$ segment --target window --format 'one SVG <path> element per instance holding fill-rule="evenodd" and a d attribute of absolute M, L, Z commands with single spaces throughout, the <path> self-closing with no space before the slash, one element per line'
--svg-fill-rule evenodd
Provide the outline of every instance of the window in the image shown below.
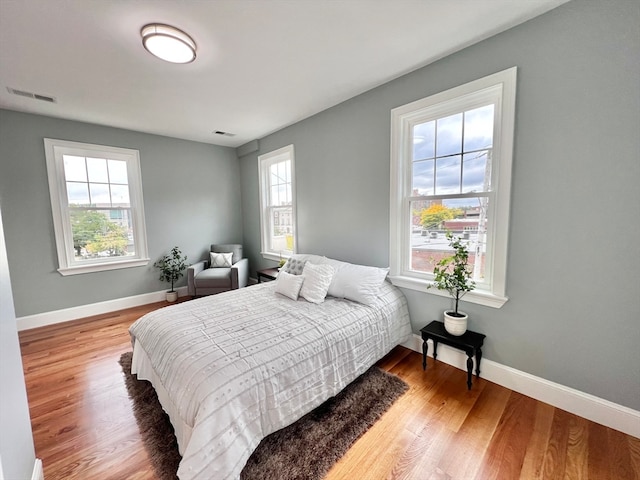
<path fill-rule="evenodd" d="M 500 308 L 506 301 L 506 264 L 515 105 L 516 71 L 515 67 L 392 110 L 390 273 L 393 284 L 422 291 L 433 278 L 433 265 L 451 251 L 445 236 L 448 230 L 468 242 L 476 289 L 465 296 L 465 300 Z M 430 293 L 443 294 L 433 288 Z"/>
<path fill-rule="evenodd" d="M 295 252 L 295 201 L 294 168 L 294 153 L 293 144 L 275 151 L 259 156 L 260 196 L 262 241 L 261 248 L 263 257 L 276 261 L 289 256 Z"/>
<path fill-rule="evenodd" d="M 50 139 L 44 139 L 48 175 L 59 265 L 58 271 L 63 275 L 68 275 L 146 265 L 148 260 L 139 159 L 139 152 L 135 150 Z"/>

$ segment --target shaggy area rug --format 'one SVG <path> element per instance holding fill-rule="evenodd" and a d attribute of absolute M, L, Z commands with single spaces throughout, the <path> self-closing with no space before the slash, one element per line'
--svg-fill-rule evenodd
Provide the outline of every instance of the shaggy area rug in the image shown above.
<path fill-rule="evenodd" d="M 293 424 L 266 437 L 252 454 L 241 474 L 241 480 L 320 480 L 360 436 L 364 434 L 408 388 L 407 384 L 399 378 L 376 367 L 372 367 L 341 392 Z M 174 480 L 180 460 L 176 440 L 168 417 L 161 408 L 154 390 L 148 381 L 139 381 L 130 373 L 132 353 L 128 352 L 122 355 L 120 360 L 129 396 L 132 400 L 134 413 L 153 467 L 159 480 Z"/>

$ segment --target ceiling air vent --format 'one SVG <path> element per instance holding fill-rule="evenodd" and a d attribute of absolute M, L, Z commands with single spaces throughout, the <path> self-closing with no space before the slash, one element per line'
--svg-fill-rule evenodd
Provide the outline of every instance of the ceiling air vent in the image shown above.
<path fill-rule="evenodd" d="M 7 91 L 12 94 L 24 97 L 30 98 L 47 102 L 52 103 L 56 103 L 56 98 L 49 96 L 16 89 L 7 86 Z"/>
<path fill-rule="evenodd" d="M 217 130 L 213 132 L 214 134 L 224 136 L 232 137 L 236 135 L 237 134 L 222 131 L 218 130 Z"/>

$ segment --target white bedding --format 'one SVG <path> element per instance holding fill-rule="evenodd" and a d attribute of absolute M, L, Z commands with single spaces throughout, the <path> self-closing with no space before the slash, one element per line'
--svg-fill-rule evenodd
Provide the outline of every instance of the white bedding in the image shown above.
<path fill-rule="evenodd" d="M 203 479 L 237 479 L 248 458 L 264 437 L 292 423 L 340 391 L 396 346 L 409 338 L 411 331 L 406 301 L 402 293 L 386 281 L 381 288 L 377 307 L 366 306 L 349 300 L 327 297 L 324 303 L 313 304 L 301 299 L 294 301 L 275 292 L 274 281 L 178 304 L 149 313 L 134 323 L 130 329 L 134 345 L 132 372 L 152 382 L 163 406 L 175 427 L 182 459 L 178 472 L 180 480 Z"/>

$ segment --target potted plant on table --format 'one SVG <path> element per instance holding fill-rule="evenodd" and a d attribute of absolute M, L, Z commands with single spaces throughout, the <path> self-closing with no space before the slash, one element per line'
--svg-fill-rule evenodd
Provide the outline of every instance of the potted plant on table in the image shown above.
<path fill-rule="evenodd" d="M 444 324 L 446 331 L 452 335 L 457 336 L 463 335 L 466 332 L 468 316 L 467 314 L 458 310 L 459 302 L 464 295 L 475 288 L 476 285 L 472 278 L 473 276 L 472 268 L 468 263 L 469 252 L 466 244 L 462 243 L 461 238 L 453 236 L 452 232 L 447 232 L 446 237 L 454 251 L 452 255 L 446 257 L 439 261 L 434 268 L 434 283 L 429 285 L 427 288 L 436 288 L 440 290 L 446 290 L 454 298 L 454 310 L 444 311 Z"/>
<path fill-rule="evenodd" d="M 165 255 L 155 262 L 153 266 L 160 270 L 160 275 L 159 280 L 166 281 L 171 283 L 171 290 L 166 293 L 166 300 L 169 302 L 173 302 L 177 300 L 178 294 L 174 289 L 174 282 L 183 276 L 183 271 L 189 266 L 186 262 L 187 256 L 182 257 L 182 253 L 177 246 L 172 249 L 170 253 Z"/>

